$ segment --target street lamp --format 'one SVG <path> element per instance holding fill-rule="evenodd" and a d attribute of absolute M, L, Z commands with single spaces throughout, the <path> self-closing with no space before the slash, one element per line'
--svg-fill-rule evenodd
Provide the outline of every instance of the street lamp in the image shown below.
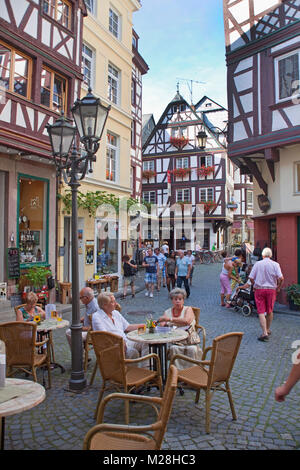
<path fill-rule="evenodd" d="M 96 161 L 95 154 L 99 148 L 99 144 L 110 108 L 101 104 L 100 99 L 93 96 L 90 88 L 88 94 L 81 100 L 77 100 L 71 110 L 76 126 L 72 126 L 65 117 L 63 113 L 53 125 L 47 125 L 47 129 L 51 143 L 52 151 L 58 175 L 63 175 L 65 183 L 70 186 L 72 194 L 72 313 L 71 336 L 71 353 L 72 359 L 71 376 L 69 382 L 69 390 L 75 392 L 80 392 L 87 386 L 83 368 L 82 327 L 80 319 L 79 278 L 78 247 L 78 214 L 77 196 L 80 182 L 88 172 L 92 173 L 92 162 Z M 84 147 L 86 154 L 79 156 L 75 142 L 76 130 L 79 135 L 80 141 Z M 72 142 L 73 147 L 71 152 Z"/>
<path fill-rule="evenodd" d="M 204 150 L 206 147 L 207 139 L 207 135 L 204 128 L 202 126 L 201 129 L 198 133 L 196 137 L 197 137 L 198 145 L 199 149 Z"/>

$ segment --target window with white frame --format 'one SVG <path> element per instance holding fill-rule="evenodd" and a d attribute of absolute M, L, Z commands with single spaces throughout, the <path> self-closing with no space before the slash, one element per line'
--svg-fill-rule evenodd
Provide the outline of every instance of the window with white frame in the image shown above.
<path fill-rule="evenodd" d="M 276 94 L 276 102 L 278 102 L 291 98 L 295 91 L 299 88 L 300 72 L 300 50 L 289 53 L 275 59 L 275 72 Z"/>
<path fill-rule="evenodd" d="M 295 184 L 295 192 L 300 194 L 300 162 L 297 162 L 295 165 Z"/>
<path fill-rule="evenodd" d="M 154 191 L 143 191 L 142 196 L 143 201 L 147 203 L 151 203 L 155 204 L 156 202 L 156 192 Z"/>
<path fill-rule="evenodd" d="M 115 67 L 111 64 L 109 64 L 108 67 L 108 99 L 117 105 L 119 102 L 120 79 L 120 71 Z"/>
<path fill-rule="evenodd" d="M 200 188 L 200 202 L 213 201 L 215 200 L 214 192 L 214 188 L 210 187 L 211 188 Z"/>
<path fill-rule="evenodd" d="M 85 0 L 85 2 L 87 9 L 90 13 L 95 14 L 95 2 L 96 4 L 95 0 Z"/>
<path fill-rule="evenodd" d="M 183 157 L 185 158 L 177 158 L 176 161 L 176 168 L 181 169 L 185 168 L 189 168 L 189 158 L 187 157 Z"/>
<path fill-rule="evenodd" d="M 190 202 L 190 189 L 188 188 L 184 189 L 177 189 L 176 194 L 176 201 L 179 202 Z"/>
<path fill-rule="evenodd" d="M 200 157 L 200 166 L 204 166 L 207 167 L 212 166 L 213 162 L 213 158 L 212 155 L 208 155 Z"/>
<path fill-rule="evenodd" d="M 150 161 L 144 161 L 143 164 L 143 170 L 146 171 L 154 171 L 155 169 L 154 161 L 148 160 Z"/>
<path fill-rule="evenodd" d="M 110 8 L 109 11 L 109 31 L 118 39 L 120 39 L 121 35 L 121 17 L 114 9 Z"/>
<path fill-rule="evenodd" d="M 187 127 L 172 127 L 171 130 L 171 137 L 176 137 L 174 138 L 183 137 L 187 137 Z"/>
<path fill-rule="evenodd" d="M 88 87 L 89 87 L 93 88 L 94 80 L 94 52 L 90 47 L 83 43 L 82 50 L 82 72 L 84 76 L 84 84 Z"/>
<path fill-rule="evenodd" d="M 116 182 L 117 180 L 117 164 L 119 151 L 118 150 L 118 137 L 115 135 L 109 132 L 107 132 L 107 137 L 106 160 L 106 180 Z"/>
<path fill-rule="evenodd" d="M 172 107 L 171 111 L 174 113 L 182 112 L 186 110 L 186 105 L 184 104 L 179 104 L 181 105 L 176 104 Z"/>
<path fill-rule="evenodd" d="M 246 205 L 247 209 L 253 209 L 253 192 L 254 191 L 248 190 L 246 192 Z"/>

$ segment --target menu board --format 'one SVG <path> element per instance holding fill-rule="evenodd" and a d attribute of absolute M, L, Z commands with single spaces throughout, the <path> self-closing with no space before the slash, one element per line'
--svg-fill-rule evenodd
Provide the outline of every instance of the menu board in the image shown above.
<path fill-rule="evenodd" d="M 19 252 L 19 248 L 15 247 L 12 247 L 7 249 L 7 275 L 9 279 L 13 279 L 21 277 L 20 276 L 20 265 Z"/>

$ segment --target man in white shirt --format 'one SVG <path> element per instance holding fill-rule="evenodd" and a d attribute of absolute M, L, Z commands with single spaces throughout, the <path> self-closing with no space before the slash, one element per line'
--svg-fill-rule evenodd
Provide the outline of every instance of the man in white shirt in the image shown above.
<path fill-rule="evenodd" d="M 142 343 L 136 343 L 127 339 L 126 333 L 135 330 L 145 325 L 141 324 L 129 324 L 125 318 L 116 310 L 116 301 L 114 295 L 110 293 L 101 293 L 98 297 L 99 310 L 92 316 L 92 327 L 93 331 L 104 331 L 112 333 L 122 337 L 125 343 L 125 356 L 129 359 L 134 359 L 140 357 L 140 355 L 144 355 L 148 354 L 148 348 Z"/>
<path fill-rule="evenodd" d="M 190 286 L 192 286 L 192 280 L 195 264 L 195 257 L 192 253 L 192 250 L 187 250 L 186 256 L 188 257 L 192 264 L 192 267 L 190 273 L 189 282 L 190 280 Z"/>
<path fill-rule="evenodd" d="M 168 242 L 163 242 L 165 243 L 161 246 L 161 250 L 162 249 L 164 254 L 167 255 L 169 254 L 169 247 L 167 243 Z"/>

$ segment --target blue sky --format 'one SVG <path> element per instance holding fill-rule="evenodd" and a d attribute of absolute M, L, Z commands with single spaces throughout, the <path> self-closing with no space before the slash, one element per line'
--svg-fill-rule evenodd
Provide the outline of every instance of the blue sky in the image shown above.
<path fill-rule="evenodd" d="M 168 103 L 172 100 L 176 93 L 177 78 L 206 82 L 203 84 L 193 83 L 193 103 L 195 104 L 202 96 L 206 95 L 226 107 L 227 105 L 226 84 L 225 43 L 224 34 L 222 0 L 142 0 L 142 7 L 133 17 L 134 28 L 139 36 L 139 51 L 149 66 L 149 72 L 143 78 L 143 113 L 153 113 L 157 122 Z M 179 81 L 180 93 L 190 103 L 190 92 L 187 82 Z"/>

